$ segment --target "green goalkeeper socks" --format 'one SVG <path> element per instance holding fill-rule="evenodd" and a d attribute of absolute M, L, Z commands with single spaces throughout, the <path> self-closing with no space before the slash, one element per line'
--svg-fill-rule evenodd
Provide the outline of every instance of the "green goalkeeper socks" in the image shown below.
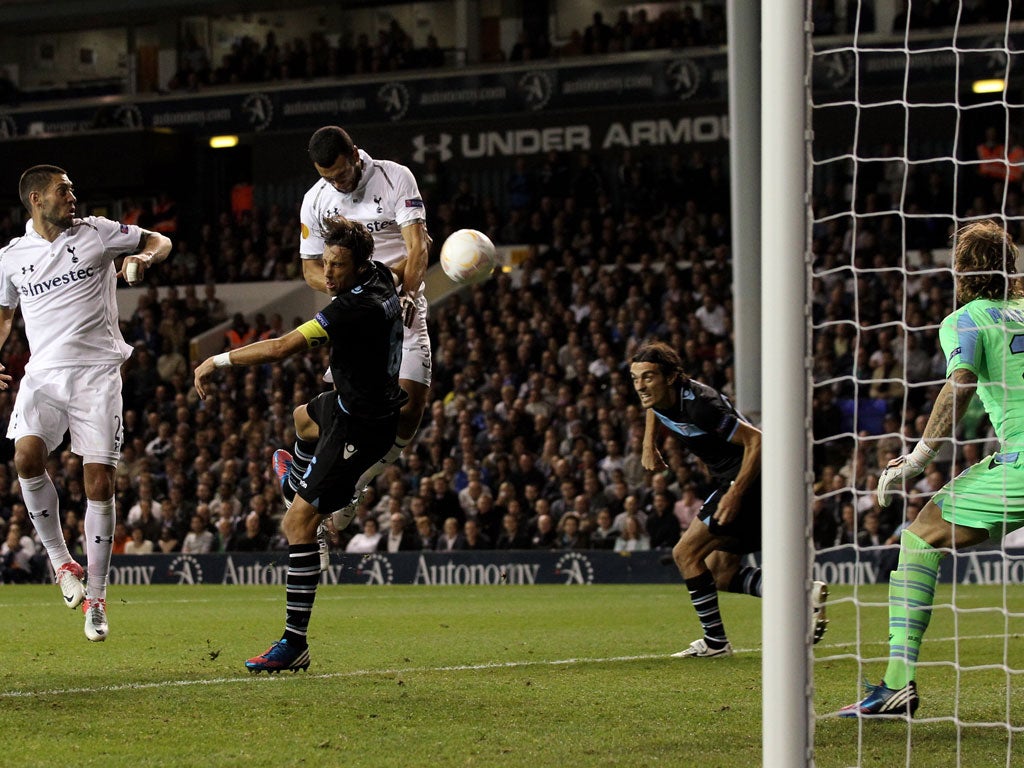
<path fill-rule="evenodd" d="M 888 688 L 900 689 L 915 677 L 915 668 L 924 634 L 930 621 L 941 553 L 915 534 L 905 530 L 901 537 L 901 547 L 897 569 L 891 573 L 889 589 L 889 662 L 883 681 Z"/>

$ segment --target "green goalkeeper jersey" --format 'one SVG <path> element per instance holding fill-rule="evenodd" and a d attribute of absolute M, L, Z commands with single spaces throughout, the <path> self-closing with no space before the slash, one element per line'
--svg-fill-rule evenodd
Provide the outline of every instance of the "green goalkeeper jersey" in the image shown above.
<path fill-rule="evenodd" d="M 964 368 L 974 373 L 978 380 L 977 392 L 1004 450 L 1024 450 L 1024 299 L 1001 300 L 975 299 L 946 317 L 940 328 L 940 340 L 947 362 L 947 378 L 955 369 Z"/>

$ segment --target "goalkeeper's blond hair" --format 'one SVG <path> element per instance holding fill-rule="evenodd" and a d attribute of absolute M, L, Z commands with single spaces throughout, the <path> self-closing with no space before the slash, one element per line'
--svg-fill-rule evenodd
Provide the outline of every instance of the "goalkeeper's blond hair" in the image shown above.
<path fill-rule="evenodd" d="M 953 262 L 957 301 L 962 305 L 979 298 L 994 300 L 1024 297 L 1024 285 L 1017 271 L 1018 250 L 1011 235 L 1002 227 L 990 219 L 966 225 L 956 232 Z"/>

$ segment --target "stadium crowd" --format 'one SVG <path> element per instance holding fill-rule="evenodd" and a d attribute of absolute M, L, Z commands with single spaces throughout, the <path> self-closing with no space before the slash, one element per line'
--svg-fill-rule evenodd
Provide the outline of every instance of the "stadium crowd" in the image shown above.
<path fill-rule="evenodd" d="M 430 202 L 435 248 L 454 227 L 478 226 L 499 243 L 533 243 L 537 254 L 519 269 L 456 296 L 430 310 L 435 367 L 432 404 L 418 435 L 398 465 L 383 475 L 359 512 L 358 523 L 335 543 L 344 547 L 368 517 L 377 517 L 379 532 L 401 525 L 418 534 L 405 539 L 423 546 L 606 548 L 671 548 L 700 505 L 705 474 L 678 451 L 666 453 L 674 471 L 648 479 L 638 461 L 643 422 L 624 366 L 637 342 L 661 334 L 682 350 L 688 368 L 728 392 L 732 389 L 728 239 L 728 195 L 721 169 L 698 152 L 660 164 L 625 154 L 607 169 L 588 158 L 549 157 L 535 169 L 518 165 L 508 179 L 516 202 L 505 217 L 492 201 L 479 201 L 462 185 Z M 135 533 L 159 551 L 262 549 L 281 545 L 276 523 L 283 509 L 269 462 L 274 448 L 293 444 L 292 409 L 323 388 L 324 357 L 316 352 L 263 369 L 230 369 L 204 403 L 195 398 L 186 340 L 226 317 L 215 284 L 228 280 L 279 278 L 299 280 L 296 212 L 275 208 L 204 224 L 196 249 L 183 238 L 131 315 L 122 318 L 123 334 L 137 351 L 124 369 L 125 437 L 116 490 L 119 551 L 136 551 Z M 66 452 L 49 467 L 61 494 L 68 538 L 77 545 L 81 504 L 80 460 Z M 226 348 L 279 333 L 294 320 L 236 315 L 225 336 Z M 25 518 L 10 464 L 10 446 L 4 440 L 0 480 L 0 515 L 15 526 Z M 27 357 L 23 334 L 14 328 L 3 361 L 17 379 Z M 1 393 L 0 419 L 10 413 L 11 394 Z"/>
<path fill-rule="evenodd" d="M 307 39 L 295 38 L 288 42 L 280 42 L 274 30 L 268 31 L 262 43 L 247 35 L 240 36 L 219 63 L 211 63 L 205 48 L 187 35 L 179 51 L 179 68 L 168 87 L 172 90 L 197 90 L 210 86 L 359 75 L 406 70 L 438 68 L 456 64 L 433 35 L 428 36 L 425 47 L 419 48 L 397 20 L 392 19 L 386 28 L 378 29 L 375 37 L 369 32 L 333 33 L 329 30 L 313 32 Z M 703 17 L 698 18 L 689 4 L 678 8 L 665 8 L 651 19 L 646 8 L 619 11 L 613 23 L 609 24 L 600 12 L 595 13 L 591 23 L 582 31 L 574 29 L 563 43 L 553 43 L 546 32 L 521 32 L 515 44 L 507 53 L 499 48 L 481 51 L 483 63 L 516 62 L 554 58 L 562 59 L 586 55 L 725 44 L 724 8 L 709 5 Z"/>
<path fill-rule="evenodd" d="M 699 508 L 707 477 L 669 438 L 666 453 L 671 471 L 650 476 L 639 465 L 642 419 L 624 367 L 638 341 L 662 337 L 681 350 L 688 372 L 733 394 L 728 196 L 721 167 L 697 153 L 658 165 L 627 154 L 606 169 L 583 157 L 548 156 L 535 170 L 519 163 L 509 176 L 509 208 L 476 199 L 464 183 L 433 198 L 435 245 L 457 226 L 479 226 L 498 243 L 533 243 L 536 255 L 521 267 L 432 307 L 431 326 L 436 368 L 431 405 L 419 434 L 398 465 L 385 472 L 360 508 L 356 524 L 335 540 L 336 547 L 386 547 L 390 532 L 407 547 L 670 548 Z M 227 318 L 215 284 L 229 280 L 300 279 L 295 251 L 297 214 L 273 207 L 202 224 L 198 246 L 178 238 L 175 255 L 122 326 L 137 353 L 125 367 L 125 444 L 117 478 L 118 552 L 260 550 L 283 546 L 277 528 L 282 503 L 270 470 L 270 452 L 293 441 L 291 410 L 321 389 L 322 353 L 262 369 L 232 370 L 205 403 L 195 398 L 187 352 L 188 338 Z M 891 542 L 924 499 L 880 510 L 873 492 L 878 469 L 916 440 L 944 374 L 936 324 L 951 307 L 951 279 L 940 254 L 953 227 L 946 178 L 908 178 L 909 209 L 937 215 L 905 222 L 898 216 L 843 216 L 843 212 L 890 208 L 902 176 L 882 172 L 870 185 L 858 178 L 863 199 L 847 200 L 851 177 L 823 180 L 815 204 L 814 350 L 814 536 L 818 547 Z M 5 521 L 3 562 L 10 581 L 33 546 L 4 441 L 0 451 L 0 515 Z M 952 471 L 982 456 L 989 433 L 981 412 L 965 418 L 958 453 L 944 456 L 916 488 L 925 497 Z M 81 538 L 81 460 L 66 452 L 49 467 L 60 491 L 69 542 Z M 225 335 L 226 349 L 280 333 L 288 327 L 283 318 L 237 315 Z M 1001 184 L 980 177 L 963 215 L 994 208 Z M 3 359 L 17 380 L 28 356 L 23 338 L 15 328 Z M 905 287 L 898 271 L 904 240 L 913 260 Z M 2 415 L 10 412 L 11 393 L 1 393 Z"/>
<path fill-rule="evenodd" d="M 355 524 L 334 539 L 336 548 L 547 548 L 670 549 L 700 507 L 708 481 L 705 470 L 668 437 L 663 449 L 670 471 L 648 475 L 640 463 L 643 418 L 628 377 L 628 360 L 639 341 L 658 336 L 680 350 L 688 373 L 734 395 L 728 191 L 723 167 L 699 152 L 671 154 L 664 163 L 626 152 L 606 166 L 585 155 L 546 157 L 534 167 L 520 161 L 508 176 L 508 204 L 478 199 L 465 184 L 435 191 L 427 207 L 436 248 L 451 229 L 479 227 L 500 244 L 532 244 L 532 255 L 524 264 L 430 308 L 435 367 L 431 401 L 420 431 L 397 465 L 383 473 L 361 506 Z M 916 442 L 945 373 L 936 324 L 953 306 L 946 248 L 956 221 L 950 213 L 949 179 L 899 162 L 887 170 L 865 162 L 856 169 L 817 179 L 813 229 L 814 535 L 818 548 L 889 543 L 943 479 L 985 454 L 990 429 L 980 408 L 962 421 L 957 450 L 946 449 L 906 505 L 879 510 L 873 488 L 880 467 Z M 216 284 L 232 280 L 301 279 L 296 253 L 298 211 L 275 206 L 203 223 L 195 246 L 183 237 L 121 328 L 137 352 L 124 368 L 124 447 L 116 478 L 117 552 L 255 551 L 283 547 L 277 523 L 283 510 L 270 459 L 274 449 L 293 445 L 292 409 L 324 388 L 325 352 L 316 351 L 264 368 L 228 369 L 204 402 L 195 397 L 187 339 L 227 318 Z M 35 548 L 13 471 L 11 442 L 0 440 L 0 539 L 5 581 L 40 576 L 40 564 L 23 573 Z M 70 544 L 80 552 L 83 499 L 80 459 L 66 451 L 50 459 Z M 981 164 L 958 216 L 998 210 L 1005 196 L 1008 215 L 1020 215 L 1016 178 L 986 179 Z M 280 334 L 302 318 L 236 314 L 224 336 L 225 349 Z M 17 382 L 27 359 L 24 334 L 15 326 L 2 359 Z M 922 218 L 856 213 L 891 211 L 908 172 L 906 206 Z M 1 392 L 0 424 L 10 415 L 12 392 Z M 11 236 L 21 225 L 7 220 L 0 225 Z M 905 243 L 910 272 L 900 272 Z M 1020 239 L 1019 219 L 1010 229 Z"/>

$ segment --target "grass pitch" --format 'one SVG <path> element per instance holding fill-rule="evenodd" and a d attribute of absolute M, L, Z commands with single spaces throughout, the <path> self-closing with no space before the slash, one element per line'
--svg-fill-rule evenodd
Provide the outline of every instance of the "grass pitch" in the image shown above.
<path fill-rule="evenodd" d="M 760 601 L 723 594 L 722 609 L 737 656 L 728 659 L 679 660 L 668 657 L 700 634 L 683 586 L 588 586 L 406 587 L 329 586 L 319 590 L 311 631 L 312 665 L 307 673 L 251 676 L 242 664 L 281 635 L 284 609 L 283 587 L 195 586 L 114 586 L 109 593 L 110 640 L 96 645 L 84 640 L 81 613 L 65 609 L 54 586 L 0 587 L 7 639 L 0 677 L 4 764 L 15 766 L 335 766 L 656 766 L 744 768 L 761 764 Z M 1008 736 L 1007 728 L 963 725 L 990 721 L 1024 728 L 1024 692 L 1003 668 L 1024 669 L 1024 653 L 1019 648 L 1024 619 L 981 609 L 1003 603 L 1001 587 L 959 587 L 956 603 L 977 612 L 936 611 L 923 660 L 948 663 L 958 652 L 967 671 L 940 664 L 921 669 L 922 709 L 912 727 L 900 722 L 851 722 L 826 715 L 857 698 L 860 677 L 877 681 L 884 669 L 885 587 L 857 590 L 834 588 L 829 632 L 815 651 L 817 766 L 903 766 L 929 767 L 956 766 L 976 766 L 1024 764 L 1024 735 Z M 1021 613 L 1024 601 L 1010 590 L 1011 611 Z"/>

